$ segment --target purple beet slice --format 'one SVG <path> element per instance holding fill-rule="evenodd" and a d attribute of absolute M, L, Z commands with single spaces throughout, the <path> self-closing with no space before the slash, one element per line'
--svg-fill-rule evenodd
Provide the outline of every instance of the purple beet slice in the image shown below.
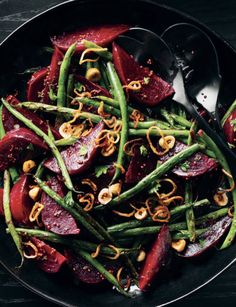
<path fill-rule="evenodd" d="M 111 97 L 111 94 L 104 88 L 80 75 L 76 75 L 75 78 L 76 81 L 82 84 L 85 88 L 86 93 L 87 92 L 90 92 L 92 96 L 103 95 L 101 96 Z"/>
<path fill-rule="evenodd" d="M 66 251 L 65 254 L 68 260 L 67 261 L 69 267 L 72 271 L 73 275 L 79 280 L 84 283 L 88 284 L 93 285 L 99 284 L 105 280 L 105 279 L 101 273 L 89 263 L 84 259 L 81 256 L 77 255 L 76 256 L 70 251 Z M 111 263 L 106 262 L 108 263 L 103 263 L 104 266 L 110 273 L 114 273 L 117 269 L 116 265 Z"/>
<path fill-rule="evenodd" d="M 117 72 L 123 84 L 126 85 L 133 81 L 142 81 L 142 86 L 139 92 L 129 91 L 130 97 L 135 101 L 137 101 L 147 106 L 152 107 L 156 106 L 160 102 L 173 95 L 174 94 L 174 90 L 172 86 L 155 74 L 147 67 L 140 66 L 134 59 L 134 58 L 118 45 L 115 43 L 113 43 L 113 51 L 112 49 L 114 64 Z"/>
<path fill-rule="evenodd" d="M 234 122 L 236 119 L 236 109 L 235 109 L 226 120 L 223 126 L 223 130 L 227 140 L 230 144 L 236 145 L 236 137 L 235 124 L 236 122 Z"/>
<path fill-rule="evenodd" d="M 90 134 L 85 137 L 81 137 L 77 142 L 61 152 L 61 155 L 64 161 L 68 171 L 70 175 L 77 175 L 87 170 L 89 166 L 93 163 L 95 158 L 99 151 L 99 148 L 95 144 L 95 140 L 103 129 L 104 125 L 102 121 L 96 125 L 90 133 Z M 58 166 L 56 159 L 53 157 L 44 162 L 44 166 L 52 171 L 57 174 L 62 173 Z"/>
<path fill-rule="evenodd" d="M 46 229 L 57 234 L 62 235 L 76 235 L 80 232 L 74 219 L 65 209 L 60 206 L 50 197 L 46 193 L 42 193 L 41 199 L 41 203 L 44 205 L 44 209 L 42 211 L 42 221 Z M 66 196 L 66 190 L 63 182 L 59 180 L 55 177 L 51 177 L 47 184 L 50 188 L 62 197 Z"/>
<path fill-rule="evenodd" d="M 31 211 L 34 204 L 33 200 L 29 197 L 30 184 L 32 184 L 31 177 L 25 174 L 24 173 L 14 185 L 11 190 L 10 195 L 10 205 L 12 216 L 16 222 L 20 224 L 28 225 L 30 224 L 29 217 Z"/>
<path fill-rule="evenodd" d="M 175 167 L 172 171 L 177 175 L 184 178 L 189 178 L 194 177 L 205 174 L 206 173 L 216 168 L 218 164 L 217 164 L 216 160 L 215 160 L 200 152 L 193 154 L 189 159 L 188 159 L 180 165 Z M 160 157 L 160 161 L 164 162 L 170 159 L 171 157 L 185 149 L 188 146 L 178 141 L 176 141 L 174 147 L 168 153 L 163 156 Z"/>
<path fill-rule="evenodd" d="M 8 132 L 0 141 L 0 171 L 3 171 L 8 168 L 18 163 L 21 155 L 26 149 L 30 144 L 41 150 L 46 151 L 48 150 L 48 147 L 44 141 L 34 133 L 30 130 L 25 128 L 19 128 Z"/>
<path fill-rule="evenodd" d="M 66 264 L 66 257 L 59 252 L 54 248 L 53 248 L 41 240 L 35 237 L 31 237 L 30 239 L 35 246 L 37 247 L 39 256 L 36 259 L 38 265 L 41 269 L 47 273 L 57 273 L 60 269 L 65 262 Z"/>
<path fill-rule="evenodd" d="M 51 60 L 50 66 L 48 68 L 47 74 L 44 80 L 44 87 L 41 92 L 41 98 L 42 102 L 49 104 L 51 104 L 51 99 L 50 101 L 49 94 L 50 88 L 52 89 L 54 93 L 57 91 L 57 87 L 59 76 L 60 70 L 60 66 L 63 59 L 64 55 L 57 47 L 55 47 Z"/>
<path fill-rule="evenodd" d="M 157 161 L 157 157 L 154 153 L 150 152 L 147 152 L 147 155 L 145 155 L 141 154 L 139 146 L 135 146 L 134 149 L 134 154 L 131 159 L 126 173 L 125 176 L 125 183 L 129 184 L 133 184 L 138 182 L 151 172 L 156 168 Z"/>
<path fill-rule="evenodd" d="M 146 259 L 140 273 L 139 278 L 139 287 L 141 291 L 147 291 L 151 286 L 151 284 L 156 277 L 161 268 L 166 264 L 169 257 L 168 256 L 170 250 L 171 244 L 171 238 L 168 225 L 163 225 L 160 231 L 157 236 L 157 237 L 152 246 L 151 249 L 147 255 Z"/>
<path fill-rule="evenodd" d="M 2 120 L 5 131 L 7 132 L 20 127 L 25 127 L 25 126 L 22 122 L 17 119 L 4 107 L 2 113 Z M 35 113 L 27 109 L 23 108 L 18 108 L 17 110 L 24 116 L 28 119 L 32 121 L 32 123 L 39 127 L 44 133 L 48 134 L 48 124 Z M 15 106 L 19 103 L 20 103 L 18 99 L 15 96 L 9 95 L 6 100 L 13 106 Z M 51 130 L 53 134 L 56 139 L 60 139 L 62 137 L 61 136 L 57 130 L 53 127 L 49 125 Z"/>
<path fill-rule="evenodd" d="M 71 44 L 77 42 L 76 52 L 80 53 L 80 52 L 84 50 L 84 46 L 82 42 L 85 39 L 93 42 L 103 47 L 111 43 L 115 38 L 129 29 L 129 26 L 124 24 L 115 24 L 111 25 L 105 25 L 93 26 L 81 28 L 76 31 L 69 33 L 65 33 L 59 36 L 55 36 L 51 38 L 51 40 L 54 46 L 58 47 L 61 51 L 65 52 L 69 48 Z"/>
<path fill-rule="evenodd" d="M 187 258 L 195 257 L 199 256 L 203 253 L 216 245 L 224 234 L 225 234 L 229 227 L 232 221 L 232 219 L 228 216 L 222 218 L 215 223 L 211 226 L 209 227 L 207 231 L 198 237 L 199 242 L 191 243 L 188 244 L 187 247 L 183 253 L 179 254 L 181 256 Z"/>
<path fill-rule="evenodd" d="M 41 98 L 41 93 L 44 88 L 44 81 L 47 75 L 48 71 L 48 67 L 44 67 L 38 71 L 34 72 L 27 84 L 27 100 L 29 101 L 36 102 L 40 102 L 42 97 Z"/>

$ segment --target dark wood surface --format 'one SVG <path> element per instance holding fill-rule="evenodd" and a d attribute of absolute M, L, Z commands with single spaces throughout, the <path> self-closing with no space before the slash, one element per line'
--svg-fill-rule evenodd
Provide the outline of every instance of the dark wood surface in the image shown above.
<path fill-rule="evenodd" d="M 236 0 L 167 0 L 159 2 L 176 8 L 193 16 L 206 24 L 213 30 L 219 33 L 225 38 L 236 48 Z M 184 306 L 224 306 L 231 307 L 236 306 L 236 262 L 220 276 L 204 287 L 186 298 L 177 303 L 172 304 L 173 307 Z M 62 2 L 61 0 L 0 0 L 0 41 L 2 40 L 16 28 L 31 17 L 52 6 Z M 40 306 L 51 307 L 56 306 L 40 298 L 23 287 L 10 276 L 4 269 L 0 267 L 0 307 L 8 306 L 17 307 L 23 307 Z"/>

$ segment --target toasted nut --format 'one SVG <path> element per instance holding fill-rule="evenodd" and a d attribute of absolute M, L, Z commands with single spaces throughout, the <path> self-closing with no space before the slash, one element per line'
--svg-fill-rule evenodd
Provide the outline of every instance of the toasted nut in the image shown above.
<path fill-rule="evenodd" d="M 222 207 L 227 205 L 228 203 L 228 197 L 226 193 L 216 193 L 213 197 L 214 200 L 217 205 Z"/>
<path fill-rule="evenodd" d="M 121 183 L 119 182 L 120 183 L 116 183 L 110 186 L 109 185 L 109 189 L 108 187 L 110 193 L 115 196 L 119 195 L 121 191 Z"/>
<path fill-rule="evenodd" d="M 182 239 L 175 241 L 173 241 L 171 245 L 173 249 L 174 249 L 178 252 L 181 252 L 185 249 L 186 245 L 186 240 Z"/>
<path fill-rule="evenodd" d="M 101 78 L 101 74 L 99 70 L 100 69 L 94 68 L 89 68 L 86 72 L 86 79 L 88 79 L 90 81 L 94 82 L 98 82 Z"/>
<path fill-rule="evenodd" d="M 160 147 L 163 147 L 161 148 L 166 149 L 166 147 L 167 145 L 169 149 L 173 148 L 175 144 L 175 137 L 174 137 L 170 135 L 166 136 L 165 136 L 159 139 L 159 143 Z"/>
<path fill-rule="evenodd" d="M 102 205 L 106 205 L 108 203 L 112 200 L 112 195 L 108 188 L 104 188 L 99 192 L 98 196 L 98 200 Z"/>
<path fill-rule="evenodd" d="M 136 260 L 139 262 L 141 262 L 145 260 L 146 256 L 146 255 L 145 251 L 141 250 L 138 255 Z"/>
<path fill-rule="evenodd" d="M 28 173 L 33 169 L 36 167 L 36 163 L 32 160 L 28 160 L 24 162 L 23 165 L 23 171 L 24 173 Z"/>
<path fill-rule="evenodd" d="M 35 201 L 37 201 L 39 197 L 41 191 L 40 187 L 36 186 L 32 188 L 29 192 L 29 197 Z"/>
<path fill-rule="evenodd" d="M 138 220 L 142 220 L 146 218 L 148 214 L 147 211 L 147 209 L 143 207 L 142 207 L 136 211 L 134 215 L 134 217 Z"/>

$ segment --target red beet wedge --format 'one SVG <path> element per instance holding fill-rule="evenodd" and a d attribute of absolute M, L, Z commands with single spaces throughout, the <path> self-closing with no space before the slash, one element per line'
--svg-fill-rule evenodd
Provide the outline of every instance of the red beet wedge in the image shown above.
<path fill-rule="evenodd" d="M 7 132 L 20 127 L 25 127 L 25 126 L 22 122 L 18 120 L 4 107 L 3 109 L 2 116 L 2 120 L 5 131 Z M 39 127 L 44 133 L 48 134 L 48 126 L 47 122 L 42 119 L 35 113 L 27 109 L 23 108 L 18 108 L 18 111 L 24 116 L 28 119 L 32 121 L 32 123 Z M 6 100 L 13 106 L 15 106 L 21 102 L 14 96 L 10 95 L 11 96 L 8 96 Z M 49 125 L 50 128 L 53 134 L 56 139 L 60 139 L 62 137 L 59 133 L 53 126 Z"/>
<path fill-rule="evenodd" d="M 20 224 L 26 224 L 26 225 L 30 224 L 29 217 L 31 211 L 34 204 L 33 200 L 29 197 L 30 184 L 31 184 L 30 176 L 23 174 L 25 175 L 21 175 L 20 179 L 15 183 L 11 190 L 10 195 L 10 206 L 12 215 L 15 221 Z"/>
<path fill-rule="evenodd" d="M 18 128 L 7 133 L 0 141 L 0 171 L 3 171 L 19 162 L 19 159 L 22 153 L 25 152 L 26 148 L 31 144 L 37 148 L 44 151 L 48 150 L 48 147 L 45 142 L 34 133 L 30 130 L 25 128 Z"/>
<path fill-rule="evenodd" d="M 64 161 L 68 171 L 70 175 L 76 175 L 80 174 L 88 169 L 88 168 L 94 161 L 95 156 L 99 152 L 99 148 L 95 144 L 95 140 L 103 129 L 104 125 L 102 121 L 96 125 L 93 129 L 88 136 L 80 138 L 77 142 L 61 152 L 61 155 Z M 59 174 L 62 172 L 58 166 L 56 159 L 53 157 L 44 162 L 44 166 L 56 173 Z"/>
<path fill-rule="evenodd" d="M 147 154 L 143 154 L 140 152 L 140 148 L 139 146 L 135 146 L 134 151 L 134 155 L 131 159 L 126 173 L 125 176 L 125 183 L 129 184 L 133 184 L 138 182 L 155 169 L 157 161 L 157 157 L 154 153 L 150 152 L 145 153 Z"/>
<path fill-rule="evenodd" d="M 80 230 L 77 225 L 73 217 L 64 209 L 60 206 L 50 197 L 46 193 L 42 193 L 41 202 L 44 206 L 42 213 L 42 221 L 46 228 L 48 230 L 57 234 L 62 235 L 72 235 L 79 234 Z M 51 177 L 47 184 L 50 188 L 62 197 L 64 197 L 66 193 L 65 187 L 62 181 L 60 181 L 55 177 Z"/>
<path fill-rule="evenodd" d="M 44 82 L 48 72 L 48 67 L 45 67 L 35 72 L 31 77 L 27 84 L 27 100 L 30 101 L 34 102 L 38 102 L 42 101 L 42 97 L 41 97 L 43 89 L 44 89 Z"/>
<path fill-rule="evenodd" d="M 129 29 L 129 25 L 119 24 L 112 24 L 114 25 L 109 25 L 93 26 L 79 29 L 79 30 L 69 33 L 65 33 L 59 36 L 55 36 L 51 38 L 53 45 L 59 48 L 61 51 L 66 52 L 70 45 L 77 42 L 76 52 L 80 52 L 84 50 L 84 47 L 82 43 L 84 39 L 91 41 L 103 47 L 107 46 L 110 43 L 118 36 L 123 33 Z"/>
<path fill-rule="evenodd" d="M 105 281 L 105 279 L 101 273 L 89 263 L 84 259 L 80 256 L 76 255 L 76 256 L 71 252 L 70 251 L 66 251 L 65 255 L 66 255 L 69 268 L 72 270 L 74 276 L 79 280 L 87 284 L 94 285 L 99 284 L 104 281 Z M 110 272 L 113 273 L 118 270 L 117 269 L 117 264 L 115 264 L 110 262 L 108 263 L 103 263 L 104 267 Z"/>
<path fill-rule="evenodd" d="M 154 243 L 153 244 L 151 249 L 147 255 L 145 262 L 141 270 L 139 278 L 139 288 L 143 291 L 147 291 L 151 285 L 152 281 L 153 281 L 160 270 L 167 262 L 169 250 L 170 250 L 171 242 L 171 238 L 168 226 L 167 225 L 163 225 Z"/>
<path fill-rule="evenodd" d="M 102 87 L 97 84 L 90 81 L 84 77 L 79 75 L 76 75 L 75 78 L 76 81 L 81 83 L 85 87 L 85 91 L 86 91 L 90 92 L 92 96 L 101 95 L 109 97 L 111 97 L 111 95 L 106 89 Z"/>
<path fill-rule="evenodd" d="M 203 253 L 216 245 L 224 234 L 226 233 L 232 221 L 233 220 L 229 217 L 227 216 L 222 218 L 209 227 L 207 231 L 203 234 L 198 237 L 198 242 L 188 244 L 187 247 L 183 253 L 179 254 L 181 256 L 187 258 L 195 257 L 199 256 Z"/>
<path fill-rule="evenodd" d="M 64 56 L 62 52 L 57 48 L 55 48 L 53 53 L 51 61 L 46 77 L 44 81 L 44 87 L 42 91 L 42 101 L 45 103 L 51 104 L 51 99 L 50 101 L 49 94 L 50 88 L 52 89 L 54 93 L 57 93 L 57 87 L 60 70 L 60 66 Z"/>
<path fill-rule="evenodd" d="M 180 165 L 176 167 L 173 169 L 173 173 L 181 177 L 186 178 L 196 177 L 197 176 L 202 175 L 216 168 L 217 164 L 216 160 L 215 160 L 200 152 L 198 152 L 192 156 Z M 188 146 L 178 141 L 176 141 L 175 146 L 168 153 L 163 156 L 160 157 L 160 161 L 164 162 L 166 161 L 173 156 L 178 153 L 185 149 Z"/>
<path fill-rule="evenodd" d="M 227 140 L 230 144 L 236 145 L 236 129 L 235 131 L 236 123 L 236 109 L 235 109 L 226 120 L 223 126 L 223 130 Z"/>
<path fill-rule="evenodd" d="M 123 84 L 126 85 L 133 81 L 141 81 L 142 85 L 140 91 L 135 91 L 129 90 L 129 95 L 133 100 L 150 107 L 154 107 L 160 102 L 168 97 L 172 96 L 174 94 L 174 90 L 171 85 L 166 82 L 155 74 L 147 67 L 140 66 L 134 59 L 133 57 L 128 54 L 125 50 L 115 43 L 113 43 L 113 58 L 115 67 L 118 74 Z"/>
<path fill-rule="evenodd" d="M 41 269 L 47 273 L 57 273 L 65 262 L 66 262 L 66 257 L 56 250 L 42 241 L 34 237 L 33 237 L 29 240 L 31 240 L 33 244 L 37 247 L 39 256 L 37 258 L 38 265 Z"/>

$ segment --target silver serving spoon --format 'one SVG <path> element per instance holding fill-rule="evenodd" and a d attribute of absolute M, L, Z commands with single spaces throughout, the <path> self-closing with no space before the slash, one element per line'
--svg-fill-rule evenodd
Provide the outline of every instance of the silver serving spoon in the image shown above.
<path fill-rule="evenodd" d="M 173 25 L 166 29 L 161 36 L 168 45 L 175 56 L 183 72 L 187 93 L 206 109 L 210 114 L 212 119 L 217 121 L 218 127 L 220 127 L 217 104 L 221 81 L 221 78 L 217 53 L 215 48 L 210 38 L 201 30 L 196 26 L 186 23 L 179 23 L 174 25 Z"/>
<path fill-rule="evenodd" d="M 184 83 L 182 71 L 176 58 L 164 40 L 152 31 L 142 28 L 136 27 L 131 29 L 123 35 L 118 38 L 117 42 L 141 64 L 144 64 L 147 59 L 151 58 L 153 62 L 152 68 L 160 73 L 165 80 L 171 83 L 175 91 L 173 98 L 173 100 L 182 105 L 197 122 L 200 128 L 202 128 L 220 148 L 228 160 L 228 161 L 236 163 L 236 156 L 229 148 L 226 141 L 214 130 L 211 127 L 199 114 L 196 107 L 193 102 L 186 93 Z"/>

